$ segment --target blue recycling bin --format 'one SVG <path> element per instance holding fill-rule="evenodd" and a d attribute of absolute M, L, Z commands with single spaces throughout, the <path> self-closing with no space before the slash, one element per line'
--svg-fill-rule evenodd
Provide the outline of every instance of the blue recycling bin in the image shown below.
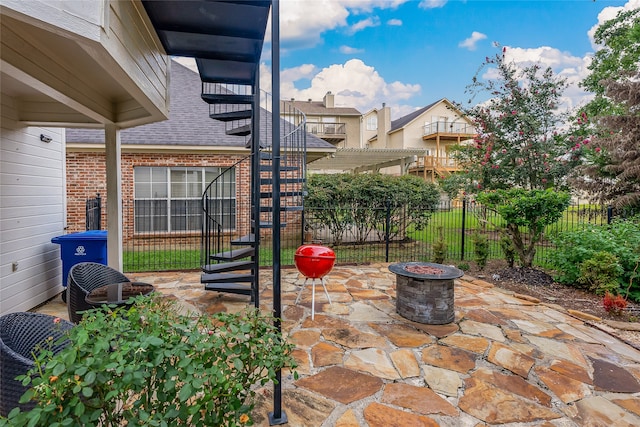
<path fill-rule="evenodd" d="M 50 242 L 61 245 L 61 257 L 63 266 L 62 283 L 66 289 L 68 275 L 70 270 L 73 265 L 83 262 L 94 262 L 107 265 L 107 230 L 90 230 L 84 232 L 72 233 L 52 238 Z"/>

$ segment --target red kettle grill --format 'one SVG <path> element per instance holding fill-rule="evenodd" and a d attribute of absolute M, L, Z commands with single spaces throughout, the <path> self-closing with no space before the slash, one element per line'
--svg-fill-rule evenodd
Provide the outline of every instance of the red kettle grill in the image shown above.
<path fill-rule="evenodd" d="M 295 302 L 297 305 L 308 279 L 312 279 L 312 320 L 314 319 L 315 305 L 315 280 L 320 278 L 324 292 L 330 304 L 332 303 L 326 288 L 325 276 L 331 271 L 334 265 L 336 257 L 334 251 L 330 248 L 319 245 L 302 245 L 296 251 L 294 255 L 294 262 L 299 272 L 305 276 L 305 280 L 299 292 Z"/>

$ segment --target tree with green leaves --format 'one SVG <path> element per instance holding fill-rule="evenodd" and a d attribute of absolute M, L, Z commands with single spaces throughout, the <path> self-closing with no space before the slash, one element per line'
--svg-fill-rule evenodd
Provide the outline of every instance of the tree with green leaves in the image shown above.
<path fill-rule="evenodd" d="M 545 227 L 557 221 L 569 205 L 570 195 L 565 192 L 556 192 L 550 189 L 544 190 L 537 189 L 529 190 L 517 188 L 506 190 L 485 191 L 477 195 L 477 201 L 487 208 L 497 213 L 505 221 L 504 228 L 497 224 L 492 225 L 510 237 L 514 248 L 523 267 L 531 267 L 536 253 L 536 245 L 542 240 Z"/>
<path fill-rule="evenodd" d="M 573 182 L 575 186 L 586 191 L 601 203 L 608 203 L 620 208 L 640 209 L 640 70 L 633 74 L 627 74 L 626 78 L 611 79 L 604 82 L 607 97 L 617 104 L 618 113 L 602 117 L 598 121 L 600 132 L 594 138 L 590 149 L 584 151 L 585 163 L 575 171 Z"/>
<path fill-rule="evenodd" d="M 640 65 L 640 9 L 621 10 L 616 17 L 601 24 L 594 34 L 594 40 L 600 47 L 595 54 L 588 68 L 590 72 L 581 84 L 584 89 L 595 94 L 594 99 L 587 104 L 583 111 L 590 117 L 597 117 L 621 113 L 620 106 L 613 99 L 606 94 L 606 86 L 605 81 L 620 82 L 626 79 L 627 74 L 637 72 Z"/>
<path fill-rule="evenodd" d="M 595 93 L 595 98 L 585 107 L 585 111 L 592 115 L 591 126 L 594 137 L 590 146 L 582 150 L 583 164 L 575 170 L 571 181 L 574 186 L 587 192 L 594 199 L 601 203 L 611 204 L 618 208 L 640 209 L 640 9 L 634 9 L 620 12 L 617 17 L 601 25 L 596 32 L 594 40 L 603 46 L 596 54 L 589 68 L 592 73 L 582 82 L 583 87 Z"/>
<path fill-rule="evenodd" d="M 456 148 L 454 155 L 464 170 L 453 179 L 464 182 L 464 191 L 475 193 L 488 189 L 503 189 L 515 187 L 527 189 L 541 189 L 563 186 L 565 177 L 578 157 L 571 154 L 571 141 L 559 130 L 566 117 L 557 111 L 566 85 L 565 80 L 555 75 L 550 68 L 543 69 L 537 64 L 521 69 L 504 59 L 504 51 L 493 58 L 487 57 L 467 90 L 474 98 L 481 95 L 491 96 L 488 100 L 469 108 L 458 106 L 474 123 L 477 135 L 472 144 L 464 144 Z M 480 76 L 489 70 L 496 76 L 486 81 Z"/>

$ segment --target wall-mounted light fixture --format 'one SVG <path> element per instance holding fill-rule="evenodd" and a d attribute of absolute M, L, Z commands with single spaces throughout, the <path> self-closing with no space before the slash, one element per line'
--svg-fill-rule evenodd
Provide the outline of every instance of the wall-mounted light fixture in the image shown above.
<path fill-rule="evenodd" d="M 48 143 L 52 141 L 52 137 L 44 134 L 40 134 L 40 140 L 43 142 Z"/>

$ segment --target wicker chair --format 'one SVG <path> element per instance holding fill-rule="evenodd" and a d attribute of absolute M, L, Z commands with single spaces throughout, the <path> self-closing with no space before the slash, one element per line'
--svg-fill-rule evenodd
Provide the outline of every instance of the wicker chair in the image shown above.
<path fill-rule="evenodd" d="M 96 307 L 86 302 L 86 298 L 89 293 L 97 288 L 110 284 L 131 281 L 125 275 L 112 268 L 102 264 L 91 262 L 77 263 L 69 270 L 67 289 L 67 302 L 69 318 L 72 322 L 77 323 L 82 319 L 82 311 Z"/>
<path fill-rule="evenodd" d="M 26 374 L 34 365 L 33 352 L 37 350 L 38 345 L 46 341 L 49 337 L 53 338 L 52 343 L 56 343 L 65 332 L 75 325 L 65 320 L 54 322 L 55 317 L 46 314 L 29 312 L 17 312 L 0 316 L 0 415 L 5 416 L 14 408 L 19 406 L 23 410 L 29 410 L 35 406 L 35 401 L 24 404 L 18 403 L 22 395 L 27 391 L 28 387 L 23 386 L 21 381 L 14 380 L 17 376 Z M 68 343 L 59 343 L 52 348 L 54 353 L 61 351 Z"/>

